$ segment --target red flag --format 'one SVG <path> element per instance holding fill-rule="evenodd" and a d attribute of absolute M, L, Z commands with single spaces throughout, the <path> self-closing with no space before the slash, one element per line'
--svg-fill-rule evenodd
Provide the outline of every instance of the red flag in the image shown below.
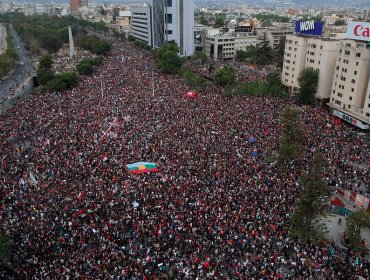
<path fill-rule="evenodd" d="M 100 159 L 104 162 L 108 160 L 107 153 L 103 153 L 100 157 Z"/>
<path fill-rule="evenodd" d="M 78 197 L 78 200 L 81 200 L 85 193 L 85 191 L 81 191 Z"/>

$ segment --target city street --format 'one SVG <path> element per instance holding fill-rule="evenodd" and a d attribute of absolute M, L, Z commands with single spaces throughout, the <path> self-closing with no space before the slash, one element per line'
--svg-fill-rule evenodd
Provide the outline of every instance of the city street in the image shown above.
<path fill-rule="evenodd" d="M 6 29 L 4 25 L 0 25 L 0 54 L 1 54 L 6 51 L 6 35 L 7 37 Z"/>
<path fill-rule="evenodd" d="M 0 105 L 5 101 L 12 95 L 14 95 L 17 90 L 21 88 L 24 83 L 31 77 L 35 75 L 35 70 L 33 67 L 33 63 L 31 59 L 28 55 L 20 38 L 11 24 L 10 29 L 11 35 L 13 39 L 14 46 L 19 56 L 19 60 L 15 68 L 13 73 L 11 73 L 9 77 L 4 77 L 0 82 Z"/>

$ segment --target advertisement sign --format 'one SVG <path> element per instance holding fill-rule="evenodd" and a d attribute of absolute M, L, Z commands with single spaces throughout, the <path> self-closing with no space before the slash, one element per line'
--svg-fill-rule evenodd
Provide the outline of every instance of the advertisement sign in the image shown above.
<path fill-rule="evenodd" d="M 235 32 L 252 32 L 253 26 L 236 26 L 235 28 Z"/>
<path fill-rule="evenodd" d="M 349 22 L 347 28 L 346 38 L 349 39 L 359 40 L 366 41 L 370 41 L 370 23 L 364 22 Z"/>
<path fill-rule="evenodd" d="M 308 20 L 306 21 L 296 21 L 295 32 L 297 33 L 310 35 L 314 35 L 321 36 L 322 34 L 323 27 L 323 23 L 321 22 L 317 22 L 312 20 Z"/>
<path fill-rule="evenodd" d="M 346 121 L 362 129 L 366 130 L 370 128 L 370 127 L 368 124 L 364 123 L 361 121 L 344 113 L 337 110 L 333 110 L 333 114 L 341 119 Z"/>

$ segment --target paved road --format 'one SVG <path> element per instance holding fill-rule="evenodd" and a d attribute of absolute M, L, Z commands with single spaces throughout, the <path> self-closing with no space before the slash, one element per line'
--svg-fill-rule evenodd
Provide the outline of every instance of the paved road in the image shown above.
<path fill-rule="evenodd" d="M 11 24 L 9 30 L 13 38 L 13 43 L 16 50 L 19 56 L 19 61 L 16 66 L 14 71 L 11 76 L 4 79 L 0 81 L 0 105 L 6 100 L 13 95 L 14 95 L 17 90 L 22 87 L 23 84 L 31 77 L 35 75 L 35 71 L 33 67 L 33 63 L 31 59 L 28 55 L 20 38 Z"/>
<path fill-rule="evenodd" d="M 6 43 L 6 39 L 7 35 L 6 29 L 4 25 L 0 24 L 0 54 L 1 54 L 6 51 L 6 47 L 7 47 Z"/>

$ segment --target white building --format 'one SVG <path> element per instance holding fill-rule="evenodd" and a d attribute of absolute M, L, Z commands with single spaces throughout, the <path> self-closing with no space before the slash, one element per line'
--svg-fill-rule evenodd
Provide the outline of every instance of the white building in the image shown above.
<path fill-rule="evenodd" d="M 132 8 L 132 35 L 136 38 L 148 43 L 152 47 L 161 47 L 164 43 L 173 41 L 180 47 L 180 56 L 191 56 L 194 52 L 194 0 L 151 0 L 145 7 L 137 8 Z"/>
<path fill-rule="evenodd" d="M 362 129 L 370 129 L 370 36 L 367 31 L 370 27 L 369 23 L 360 22 L 349 24 L 346 36 L 349 39 L 335 40 L 328 38 L 314 37 L 310 37 L 299 35 L 288 35 L 285 48 L 284 61 L 281 80 L 284 85 L 294 90 L 298 90 L 298 78 L 301 71 L 308 67 L 319 70 L 319 79 L 316 97 L 323 100 L 329 100 L 328 104 L 333 110 L 334 115 Z"/>
<path fill-rule="evenodd" d="M 133 8 L 131 12 L 131 35 L 140 40 L 146 43 L 150 46 L 153 46 L 153 37 L 152 26 L 151 7 L 148 5 L 146 5 L 142 7 Z"/>
<path fill-rule="evenodd" d="M 207 34 L 205 38 L 205 44 L 204 53 L 214 61 L 218 60 L 227 61 L 235 61 L 236 52 L 239 50 L 245 51 L 249 46 L 256 46 L 257 42 L 257 37 L 252 35 L 244 34 L 245 35 L 223 34 L 213 34 L 212 30 L 207 30 Z"/>
<path fill-rule="evenodd" d="M 332 85 L 332 90 L 329 105 L 335 110 L 334 112 L 338 117 L 342 117 L 339 113 L 352 117 L 352 119 L 345 119 L 358 126 L 361 125 L 363 126 L 367 124 L 367 128 L 369 128 L 370 122 L 370 45 L 366 41 L 343 40 L 340 46 L 340 50 L 337 57 L 335 66 L 334 81 Z"/>

